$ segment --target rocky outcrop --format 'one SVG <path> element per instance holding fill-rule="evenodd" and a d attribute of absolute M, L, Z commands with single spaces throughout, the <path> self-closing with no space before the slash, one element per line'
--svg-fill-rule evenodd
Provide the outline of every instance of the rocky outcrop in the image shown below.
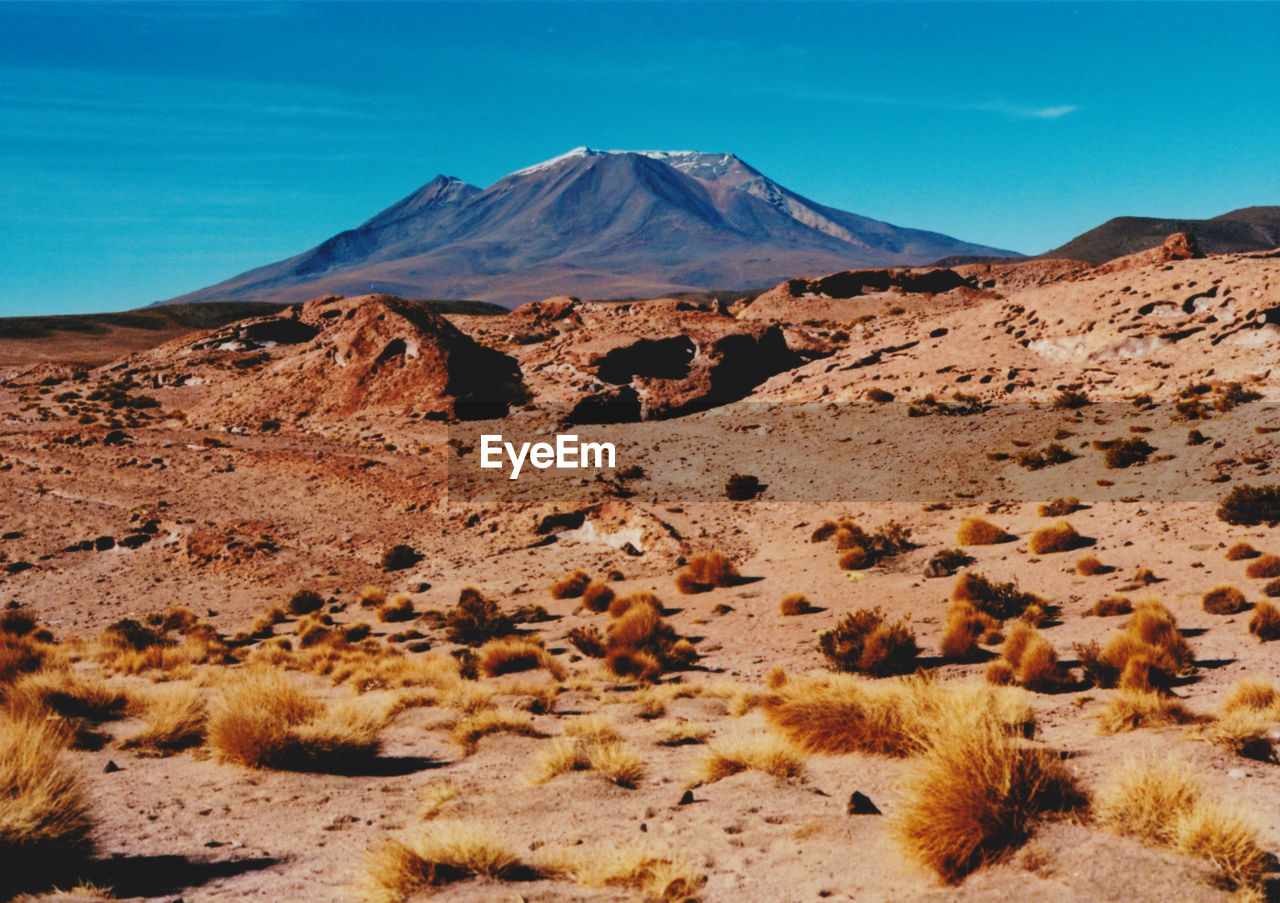
<path fill-rule="evenodd" d="M 1197 259 L 1204 257 L 1194 236 L 1186 232 L 1177 232 L 1168 236 L 1160 246 L 1112 260 L 1094 269 L 1093 274 L 1100 275 L 1156 264 L 1162 264 L 1180 260 Z"/>
<path fill-rule="evenodd" d="M 893 292 L 916 294 L 939 294 L 962 288 L 975 288 L 973 280 L 947 268 L 929 269 L 873 269 L 838 272 L 815 279 L 790 279 L 765 292 L 737 312 L 739 319 L 769 319 L 798 322 L 805 319 L 805 306 L 810 301 L 855 298 L 867 294 Z"/>

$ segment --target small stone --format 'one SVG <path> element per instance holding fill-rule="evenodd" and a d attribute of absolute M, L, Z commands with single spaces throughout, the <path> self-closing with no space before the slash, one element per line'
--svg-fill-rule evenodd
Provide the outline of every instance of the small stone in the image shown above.
<path fill-rule="evenodd" d="M 109 760 L 104 768 L 104 773 L 108 774 L 118 772 L 122 770 L 113 760 Z"/>
<path fill-rule="evenodd" d="M 694 796 L 691 790 L 685 790 L 676 805 L 682 806 L 690 804 L 694 802 Z"/>
<path fill-rule="evenodd" d="M 849 815 L 876 815 L 881 814 L 881 810 L 864 794 L 858 791 L 854 791 L 851 796 L 848 804 L 847 811 Z"/>

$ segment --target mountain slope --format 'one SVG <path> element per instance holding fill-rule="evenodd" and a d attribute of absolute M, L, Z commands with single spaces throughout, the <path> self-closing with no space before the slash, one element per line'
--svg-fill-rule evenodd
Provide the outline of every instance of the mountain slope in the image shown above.
<path fill-rule="evenodd" d="M 1116 217 L 1046 253 L 1043 257 L 1076 259 L 1098 264 L 1122 256 L 1159 246 L 1169 234 L 1186 231 L 1195 237 L 1201 250 L 1210 254 L 1266 250 L 1280 246 L 1280 207 L 1249 207 L 1206 220 L 1133 217 Z"/>
<path fill-rule="evenodd" d="M 469 298 L 513 304 L 558 293 L 600 298 L 628 297 L 705 289 L 745 289 L 769 285 L 796 274 L 817 274 L 856 267 L 920 265 L 944 256 L 1011 254 L 936 233 L 902 228 L 818 204 L 782 187 L 731 154 L 576 150 L 511 174 L 484 189 L 442 175 L 364 223 L 294 257 L 248 271 L 216 285 L 171 300 L 185 303 L 230 300 L 295 302 L 321 294 L 357 294 L 374 290 L 412 297 Z"/>

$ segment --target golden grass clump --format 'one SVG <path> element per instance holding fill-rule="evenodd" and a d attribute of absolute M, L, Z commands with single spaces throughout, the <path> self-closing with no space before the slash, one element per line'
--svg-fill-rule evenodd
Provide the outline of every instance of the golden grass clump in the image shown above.
<path fill-rule="evenodd" d="M 412 599 L 407 593 L 395 593 L 377 608 L 377 615 L 380 621 L 387 623 L 403 622 L 411 620 L 417 616 Z"/>
<path fill-rule="evenodd" d="M 490 641 L 477 649 L 478 667 L 481 673 L 488 677 L 539 669 L 545 669 L 558 681 L 565 676 L 565 668 L 543 646 L 529 638 L 510 637 Z"/>
<path fill-rule="evenodd" d="M 386 601 L 387 595 L 385 589 L 377 585 L 372 584 L 364 586 L 358 596 L 359 606 L 367 608 L 375 608 L 379 607 Z"/>
<path fill-rule="evenodd" d="M 696 903 L 705 879 L 687 858 L 673 854 L 667 849 L 651 844 L 611 844 L 580 854 L 565 855 L 552 866 L 553 870 L 586 887 L 617 889 L 634 893 L 641 899 L 658 903 Z"/>
<path fill-rule="evenodd" d="M 605 635 L 604 657 L 607 668 L 617 677 L 650 681 L 665 669 L 678 669 L 688 667 L 697 657 L 697 652 L 689 641 L 678 637 L 673 628 L 661 617 L 661 604 L 651 593 L 643 592 L 616 599 L 610 611 L 617 609 L 620 613 L 610 622 Z"/>
<path fill-rule="evenodd" d="M 465 755 L 470 755 L 477 750 L 480 739 L 498 733 L 506 733 L 537 738 L 547 736 L 534 726 L 532 717 L 529 713 L 510 708 L 483 708 L 459 721 L 452 730 L 452 739 L 462 750 Z"/>
<path fill-rule="evenodd" d="M 366 903 L 399 903 L 418 892 L 476 877 L 484 877 L 496 880 L 533 877 L 537 874 L 530 868 L 521 864 L 514 849 L 496 833 L 486 828 L 458 821 L 440 820 L 430 824 L 423 833 L 390 840 L 370 855 L 362 870 L 358 887 L 359 896 Z"/>
<path fill-rule="evenodd" d="M 665 720 L 653 724 L 656 741 L 658 745 L 669 747 L 687 745 L 695 745 L 705 743 L 710 735 L 710 730 L 706 726 L 693 722 L 673 720 Z"/>
<path fill-rule="evenodd" d="M 1116 734 L 1148 727 L 1196 723 L 1200 719 L 1175 698 L 1150 690 L 1121 688 L 1099 715 L 1099 729 L 1106 734 Z"/>
<path fill-rule="evenodd" d="M 1082 576 L 1094 576 L 1109 573 L 1114 569 L 1104 564 L 1095 556 L 1090 556 L 1081 557 L 1077 562 L 1075 567 L 1076 573 Z"/>
<path fill-rule="evenodd" d="M 1119 595 L 1111 595 L 1097 601 L 1087 614 L 1100 617 L 1108 617 L 1128 614 L 1133 611 L 1132 603 L 1127 597 Z"/>
<path fill-rule="evenodd" d="M 1243 593 L 1233 586 L 1223 585 L 1206 592 L 1202 598 L 1202 607 L 1207 613 L 1222 615 L 1236 614 L 1246 609 L 1248 604 Z"/>
<path fill-rule="evenodd" d="M 20 719 L 56 716 L 67 719 L 89 721 L 113 720 L 122 717 L 129 702 L 127 693 L 98 680 L 85 680 L 68 671 L 47 669 L 27 676 L 15 682 L 4 696 L 5 708 L 10 716 Z"/>
<path fill-rule="evenodd" d="M 385 722 L 383 716 L 351 703 L 329 705 L 309 695 L 281 673 L 261 667 L 227 681 L 215 695 L 209 709 L 207 733 L 209 745 L 221 761 L 235 762 L 249 767 L 307 771 L 342 771 L 375 757 L 381 749 L 380 734 Z"/>
<path fill-rule="evenodd" d="M 1116 831 L 1209 860 L 1232 887 L 1260 891 L 1268 860 L 1258 840 L 1258 827 L 1237 806 L 1225 804 L 1209 795 L 1194 767 L 1188 763 L 1172 759 L 1162 761 L 1135 759 L 1128 761 L 1094 799 L 1093 812 L 1098 821 Z"/>
<path fill-rule="evenodd" d="M 1249 563 L 1246 567 L 1246 576 L 1250 579 L 1270 579 L 1280 577 L 1280 556 L 1268 553 L 1262 555 Z"/>
<path fill-rule="evenodd" d="M 1195 737 L 1223 748 L 1239 756 L 1264 761 L 1271 761 L 1274 757 L 1273 743 L 1270 735 L 1273 719 L 1265 712 L 1252 709 L 1239 708 L 1214 718 L 1196 732 Z"/>
<path fill-rule="evenodd" d="M 1006 531 L 985 520 L 977 518 L 967 518 L 960 523 L 957 533 L 957 544 L 963 546 L 996 544 L 1010 541 L 1013 537 Z"/>
<path fill-rule="evenodd" d="M 421 808 L 418 813 L 425 819 L 432 819 L 439 815 L 449 803 L 459 798 L 463 791 L 462 785 L 451 779 L 446 778 L 430 782 L 421 789 L 420 794 Z"/>
<path fill-rule="evenodd" d="M 626 595 L 613 598 L 608 605 L 608 610 L 612 618 L 620 618 L 634 607 L 647 607 L 660 615 L 662 611 L 662 603 L 654 593 L 644 590 L 639 590 Z"/>
<path fill-rule="evenodd" d="M 552 598 L 557 599 L 576 598 L 582 596 L 590 582 L 590 577 L 585 571 L 576 570 L 553 582 L 550 591 Z"/>
<path fill-rule="evenodd" d="M 1167 688 L 1174 678 L 1194 670 L 1194 655 L 1188 642 L 1178 629 L 1173 615 L 1157 600 L 1146 600 L 1137 604 L 1122 630 L 1112 634 L 1105 647 L 1098 649 L 1096 644 L 1075 647 L 1088 677 L 1101 687 L 1125 686 L 1131 689 L 1144 690 Z"/>
<path fill-rule="evenodd" d="M 46 719 L 0 716 L 0 893 L 36 880 L 69 877 L 76 863 L 90 855 L 92 825 L 79 775 L 64 755 L 70 736 L 65 728 Z"/>
<path fill-rule="evenodd" d="M 766 720 L 798 747 L 808 752 L 843 754 L 858 752 L 897 757 L 919 754 L 925 749 L 929 735 L 955 712 L 965 710 L 989 711 L 1010 734 L 1030 732 L 1035 721 L 1021 691 L 997 689 L 973 682 L 946 684 L 926 677 L 914 676 L 885 681 L 873 681 L 834 673 L 820 678 L 790 678 L 763 701 Z"/>
<path fill-rule="evenodd" d="M 779 607 L 779 611 L 782 616 L 796 616 L 806 614 L 812 611 L 813 607 L 805 595 L 798 593 L 792 593 L 784 597 L 781 601 Z"/>
<path fill-rule="evenodd" d="M 999 642 L 1001 622 L 985 612 L 979 611 L 969 600 L 953 600 L 949 605 L 943 634 L 940 645 L 940 653 L 944 658 L 962 661 L 971 659 L 977 652 L 979 643 Z"/>
<path fill-rule="evenodd" d="M 1072 513 L 1081 507 L 1078 497 L 1061 497 L 1040 505 L 1038 511 L 1040 517 L 1062 517 Z"/>
<path fill-rule="evenodd" d="M 1263 641 L 1268 641 L 1280 639 L 1280 608 L 1268 600 L 1262 600 L 1256 604 L 1251 618 L 1248 625 L 1249 632 Z"/>
<path fill-rule="evenodd" d="M 897 839 L 910 857 L 933 870 L 946 882 L 956 883 L 984 864 L 998 860 L 1027 841 L 1037 820 L 1046 814 L 1068 812 L 1085 802 L 1056 751 L 1025 744 L 1011 737 L 995 709 L 980 707 L 949 709 L 927 738 L 925 752 L 904 782 L 904 798 L 893 823 Z"/>
<path fill-rule="evenodd" d="M 151 692 L 145 701 L 145 728 L 121 741 L 121 748 L 134 749 L 143 755 L 164 756 L 203 744 L 206 736 L 207 708 L 203 694 L 193 686 L 174 684 Z"/>
<path fill-rule="evenodd" d="M 1041 528 L 1033 532 L 1029 540 L 1029 548 L 1032 553 L 1037 555 L 1068 551 L 1078 547 L 1083 540 L 1075 528 L 1065 521 L 1060 521 L 1053 525 Z"/>
<path fill-rule="evenodd" d="M 615 598 L 614 590 L 602 581 L 590 581 L 582 592 L 583 604 L 589 611 L 600 613 L 606 611 Z"/>
<path fill-rule="evenodd" d="M 783 737 L 771 734 L 759 734 L 748 736 L 740 736 L 709 744 L 694 764 L 693 783 L 698 784 L 709 784 L 748 770 L 758 770 L 779 778 L 791 778 L 799 776 L 803 771 L 803 756 Z"/>
<path fill-rule="evenodd" d="M 1248 543 L 1241 541 L 1231 546 L 1228 550 L 1225 556 L 1227 560 L 1232 561 L 1244 560 L 1257 558 L 1261 553 Z"/>
<path fill-rule="evenodd" d="M 1006 683 L 1005 677 L 1011 677 L 1014 682 L 1028 689 L 1040 691 L 1051 691 L 1062 687 L 1070 680 L 1069 676 L 1058 660 L 1057 654 L 1040 633 L 1028 624 L 1020 621 L 1014 624 L 1007 637 L 1002 652 L 1003 659 L 1008 665 L 1007 675 L 1001 669 L 992 682 L 999 684 Z"/>
<path fill-rule="evenodd" d="M 739 574 L 731 561 L 718 550 L 693 556 L 683 570 L 677 574 L 676 583 L 678 591 L 683 594 L 690 594 L 702 592 L 718 587 L 732 586 L 739 580 Z"/>
<path fill-rule="evenodd" d="M 559 775 L 577 771 L 596 771 L 618 786 L 634 789 L 644 777 L 645 767 L 643 760 L 636 751 L 615 737 L 585 735 L 560 738 L 553 742 L 550 747 L 539 752 L 535 760 L 535 770 L 527 779 L 533 784 L 542 784 Z"/>
<path fill-rule="evenodd" d="M 1223 711 L 1229 713 L 1242 710 L 1272 713 L 1280 716 L 1280 694 L 1273 683 L 1263 678 L 1245 677 L 1233 682 L 1223 703 Z"/>

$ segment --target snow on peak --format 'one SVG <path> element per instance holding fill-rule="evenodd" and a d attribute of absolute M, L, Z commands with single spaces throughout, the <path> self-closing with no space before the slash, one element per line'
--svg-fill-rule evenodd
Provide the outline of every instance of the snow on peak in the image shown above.
<path fill-rule="evenodd" d="M 531 174 L 551 168 L 561 163 L 572 159 L 588 157 L 601 156 L 608 152 L 595 150 L 585 146 L 578 146 L 565 153 L 526 168 L 518 170 L 509 175 L 516 176 L 522 176 Z"/>

